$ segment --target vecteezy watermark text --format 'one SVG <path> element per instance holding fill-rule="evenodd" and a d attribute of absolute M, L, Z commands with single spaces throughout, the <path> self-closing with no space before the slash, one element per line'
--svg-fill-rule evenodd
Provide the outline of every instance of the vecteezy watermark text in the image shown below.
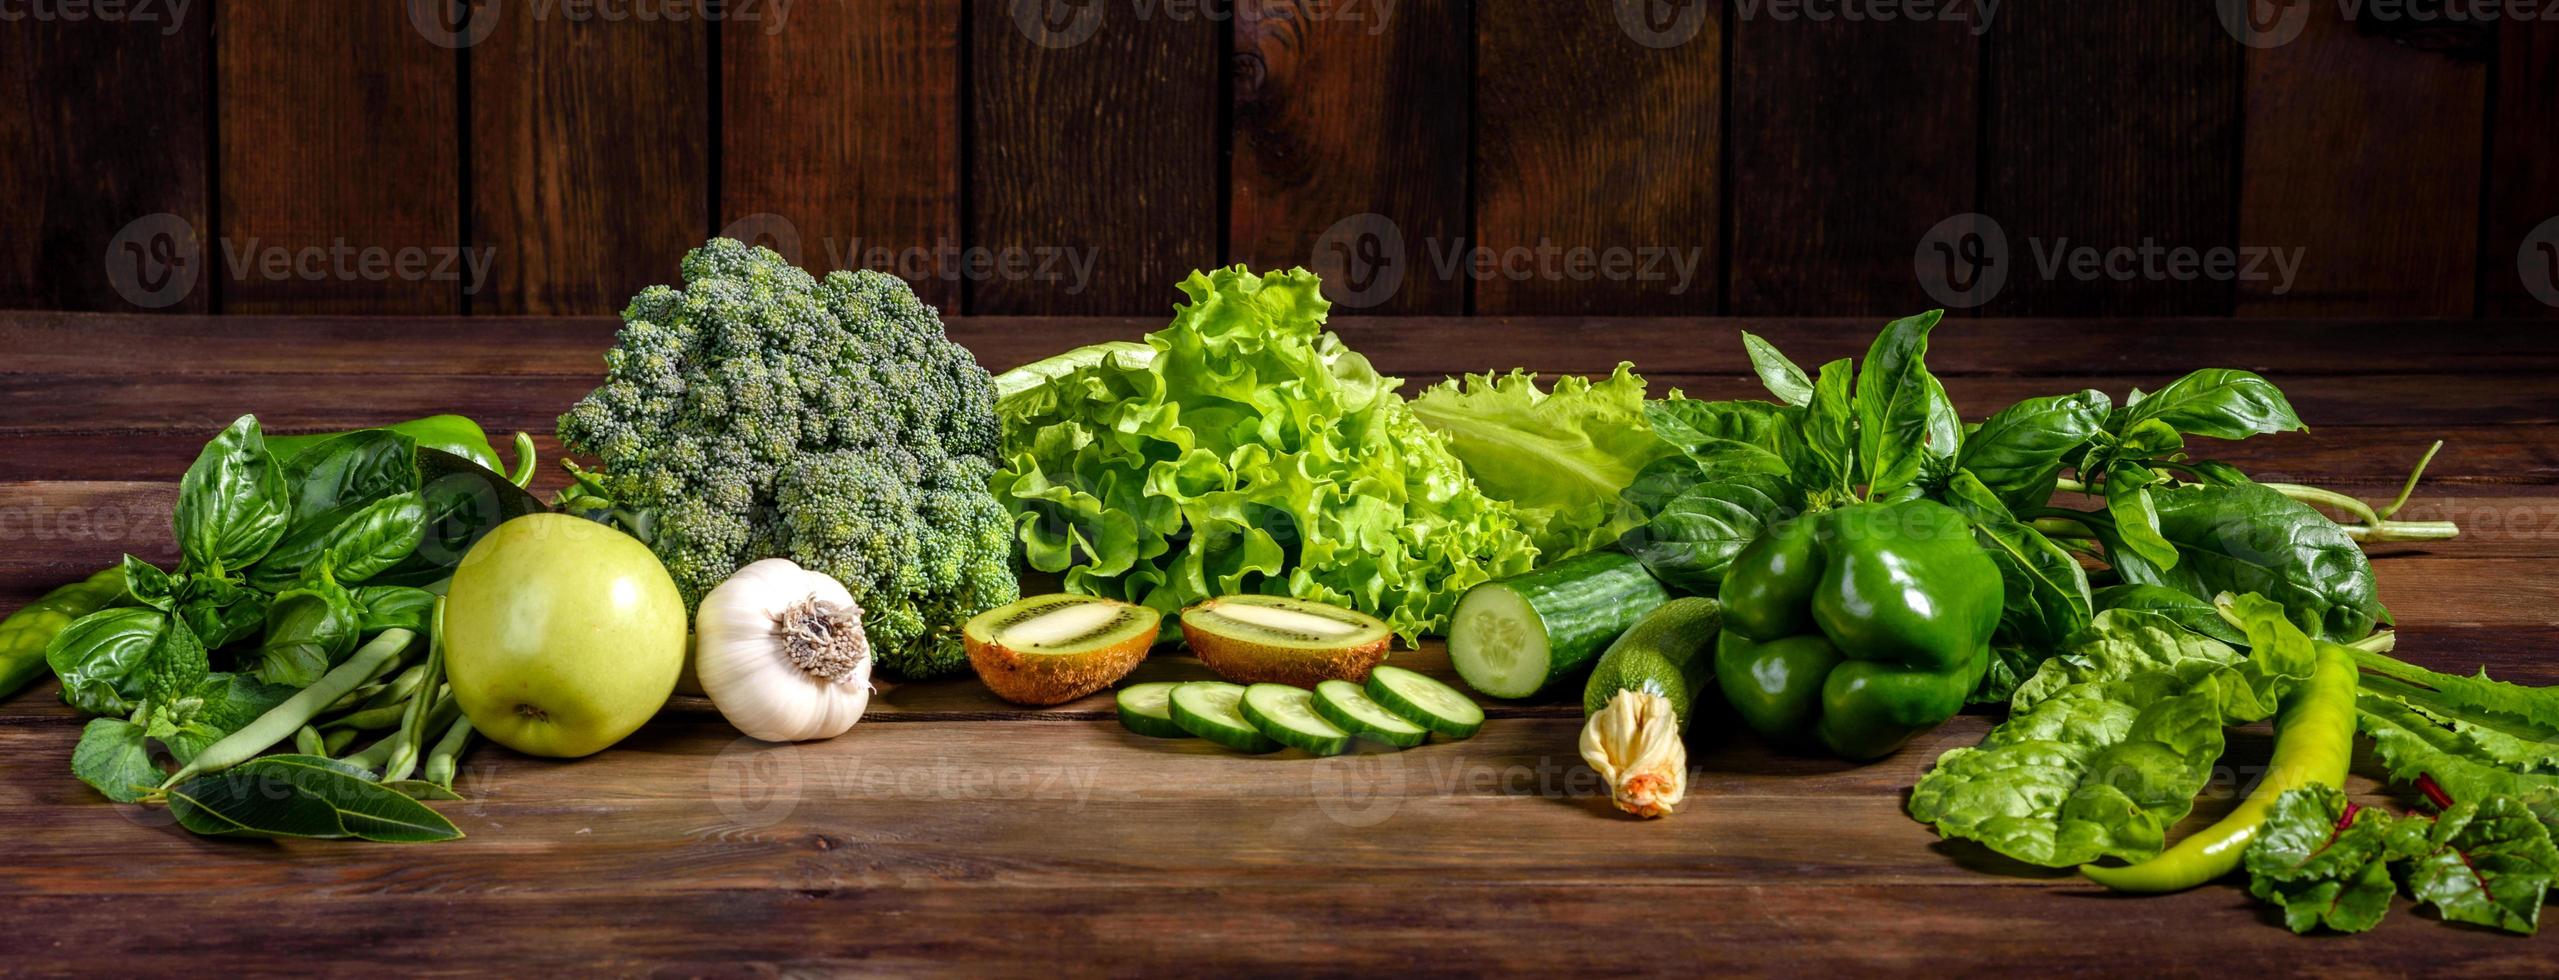
<path fill-rule="evenodd" d="M 785 29 L 794 0 L 404 0 L 412 27 L 429 41 L 444 48 L 470 48 L 486 40 L 502 21 L 505 3 L 520 3 L 535 22 L 660 24 L 696 21 L 752 26 L 771 36 Z"/>
<path fill-rule="evenodd" d="M 1660 283 L 1664 292 L 1680 296 L 1692 288 L 1706 254 L 1702 246 L 1561 244 L 1543 236 L 1534 244 L 1499 246 L 1433 237 L 1422 241 L 1423 272 L 1446 282 L 1463 278 L 1475 280 Z M 1382 305 L 1399 293 L 1412 270 L 1408 243 L 1398 223 L 1380 213 L 1365 213 L 1342 218 L 1320 235 L 1310 251 L 1308 266 L 1324 280 L 1328 298 L 1354 310 Z"/>
<path fill-rule="evenodd" d="M 163 36 L 173 36 L 183 28 L 193 0 L 0 0 L 0 24 L 13 25 L 29 21 L 40 23 L 77 23 L 91 21 L 106 23 L 155 24 Z"/>
<path fill-rule="evenodd" d="M 218 252 L 231 281 L 449 282 L 459 283 L 466 294 L 477 295 L 487 283 L 497 249 L 493 246 L 391 246 L 356 243 L 339 236 L 325 244 L 283 245 L 256 237 L 220 240 Z M 156 309 L 173 305 L 190 296 L 205 274 L 206 254 L 195 228 L 180 215 L 160 212 L 127 224 L 110 242 L 103 258 L 111 286 L 126 300 L 139 308 Z"/>
<path fill-rule="evenodd" d="M 1264 18 L 1315 22 L 1330 21 L 1362 25 L 1364 32 L 1374 36 L 1387 30 L 1400 0 L 1297 0 L 1291 3 L 1275 3 L 1270 0 L 1004 0 L 1004 5 L 1019 32 L 1038 46 L 1055 49 L 1072 48 L 1092 38 L 1108 20 L 1122 19 L 1140 23 L 1159 19 L 1179 23 L 1199 20 L 1222 23 L 1233 21 L 1240 6 L 1253 3 Z"/>
<path fill-rule="evenodd" d="M 1730 0 L 1733 18 L 1743 21 L 1880 24 L 1909 23 L 1959 23 L 1976 36 L 1989 32 L 2003 0 Z M 1622 32 L 1646 48 L 1673 48 L 1698 38 L 1717 5 L 1727 0 L 1613 0 L 1614 15 Z"/>
<path fill-rule="evenodd" d="M 1100 255 L 1098 248 L 1059 246 L 965 246 L 950 240 L 903 246 L 828 237 L 817 242 L 829 269 L 872 269 L 918 283 L 933 280 L 983 282 L 1035 282 L 1059 284 L 1066 294 L 1081 294 L 1089 287 Z M 740 218 L 724 227 L 717 236 L 770 248 L 793 265 L 808 268 L 811 256 L 797 224 L 778 214 L 760 213 Z"/>
<path fill-rule="evenodd" d="M 2288 294 L 2297 280 L 2306 250 L 2301 246 L 2236 245 L 2195 246 L 2143 238 L 2134 243 L 2086 243 L 2063 237 L 2026 239 L 2031 262 L 2022 270 L 2015 268 L 2009 238 L 1997 220 L 1986 214 L 1968 213 L 1945 218 L 1921 238 L 1912 258 L 1915 277 L 1929 297 L 1951 308 L 1974 308 L 1995 300 L 2015 274 L 2032 274 L 2044 281 L 2185 282 L 2199 281 L 2268 283 L 2271 295 Z"/>
<path fill-rule="evenodd" d="M 2483 27 L 2502 20 L 2521 23 L 2559 21 L 2559 0 L 2333 0 L 2341 21 L 2379 26 L 2410 25 L 2421 27 Z M 2319 0 L 2216 0 L 2218 17 L 2227 33 L 2247 46 L 2264 49 L 2280 47 L 2300 38 Z"/>

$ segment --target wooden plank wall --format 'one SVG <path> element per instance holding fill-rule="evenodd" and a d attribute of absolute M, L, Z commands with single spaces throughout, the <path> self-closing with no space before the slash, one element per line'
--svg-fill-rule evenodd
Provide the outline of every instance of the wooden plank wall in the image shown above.
<path fill-rule="evenodd" d="M 1982 315 L 2559 317 L 2559 23 L 2412 21 L 2342 16 L 2334 4 L 2264 5 L 2254 27 L 2221 21 L 2243 4 L 2089 0 L 1946 1 L 1929 20 L 1821 17 L 1776 0 L 774 0 L 637 4 L 622 0 L 160 0 L 115 18 L 20 17 L 0 37 L 0 308 L 205 312 L 584 314 L 615 312 L 639 286 L 672 279 L 681 250 L 718 230 L 795 246 L 804 265 L 893 267 L 944 309 L 975 314 L 1162 314 L 1188 270 L 1229 262 L 1318 268 L 1347 309 L 1376 314 L 1892 315 L 1948 301 Z M 2074 263 L 2148 245 L 2299 255 L 2222 277 Z M 1923 9 L 1893 0 L 1845 0 L 1826 9 Z"/>

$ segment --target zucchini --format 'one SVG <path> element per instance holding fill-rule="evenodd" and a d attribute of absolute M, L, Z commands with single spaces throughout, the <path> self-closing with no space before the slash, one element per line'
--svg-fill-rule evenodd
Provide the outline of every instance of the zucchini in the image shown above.
<path fill-rule="evenodd" d="M 1365 690 L 1372 699 L 1407 720 L 1444 737 L 1461 739 L 1472 736 L 1484 723 L 1485 715 L 1479 706 L 1449 686 L 1411 670 L 1381 664 L 1372 671 Z"/>
<path fill-rule="evenodd" d="M 1683 731 L 1692 721 L 1690 708 L 1714 676 L 1714 645 L 1722 624 L 1722 609 L 1717 599 L 1685 596 L 1660 606 L 1611 644 L 1595 664 L 1584 691 L 1585 716 L 1597 714 L 1621 691 L 1631 689 L 1656 693 L 1668 699 Z"/>
<path fill-rule="evenodd" d="M 1619 551 L 1585 554 L 1522 575 L 1478 585 L 1466 592 L 1455 607 L 1447 640 L 1455 671 L 1475 690 L 1494 697 L 1523 698 L 1537 693 L 1593 659 L 1606 646 L 1671 597 L 1638 559 Z"/>

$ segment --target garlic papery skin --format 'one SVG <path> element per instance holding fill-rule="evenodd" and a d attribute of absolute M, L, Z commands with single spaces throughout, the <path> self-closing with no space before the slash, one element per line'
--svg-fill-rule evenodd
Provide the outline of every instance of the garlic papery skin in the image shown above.
<path fill-rule="evenodd" d="M 1619 691 L 1604 709 L 1590 718 L 1581 736 L 1580 755 L 1605 778 L 1617 808 L 1640 817 L 1653 818 L 1669 815 L 1684 798 L 1687 762 L 1677 717 L 1668 699 L 1657 693 L 1629 689 Z"/>
<path fill-rule="evenodd" d="M 872 662 L 860 609 L 846 589 L 830 577 L 778 558 L 759 561 L 742 568 L 704 597 L 696 613 L 696 667 L 703 690 L 726 719 L 745 735 L 769 741 L 787 742 L 829 738 L 842 734 L 858 721 L 872 697 Z"/>

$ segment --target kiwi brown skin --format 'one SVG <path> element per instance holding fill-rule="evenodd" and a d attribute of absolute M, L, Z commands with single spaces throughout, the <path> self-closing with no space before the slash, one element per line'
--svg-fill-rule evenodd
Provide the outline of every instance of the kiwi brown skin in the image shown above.
<path fill-rule="evenodd" d="M 1070 654 L 1016 652 L 995 642 L 991 636 L 981 637 L 973 630 L 963 630 L 964 642 L 972 667 L 989 690 L 1008 702 L 1028 706 L 1050 706 L 1075 700 L 1108 688 L 1129 674 L 1143 661 L 1160 633 L 1160 621 L 1118 643 Z"/>
<path fill-rule="evenodd" d="M 1204 665 L 1224 679 L 1240 684 L 1275 683 L 1311 688 L 1323 680 L 1336 679 L 1363 684 L 1373 668 L 1387 657 L 1393 638 L 1389 633 L 1367 643 L 1331 648 L 1277 646 L 1226 635 L 1196 625 L 1195 613 L 1213 610 L 1220 600 L 1210 600 L 1183 611 L 1183 639 Z"/>

